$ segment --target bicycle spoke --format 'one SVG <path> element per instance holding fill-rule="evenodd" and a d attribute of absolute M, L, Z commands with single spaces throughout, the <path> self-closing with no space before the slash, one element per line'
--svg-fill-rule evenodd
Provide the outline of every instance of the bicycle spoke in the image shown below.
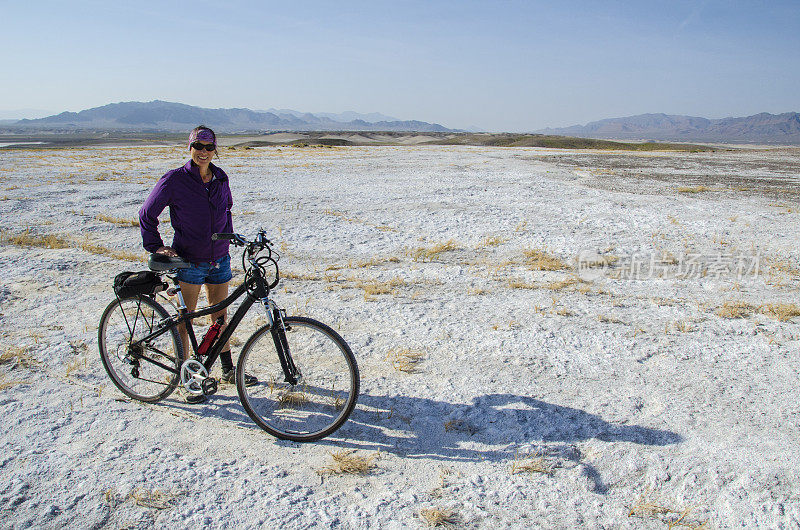
<path fill-rule="evenodd" d="M 109 305 L 102 317 L 99 332 L 99 343 L 103 364 L 115 385 L 124 393 L 131 397 L 144 401 L 155 402 L 169 395 L 177 385 L 178 370 L 182 357 L 182 349 L 177 332 L 174 328 L 154 337 L 150 337 L 156 328 L 155 324 L 158 320 L 169 317 L 166 311 L 154 301 L 144 297 L 119 300 Z"/>
<path fill-rule="evenodd" d="M 243 349 L 237 370 L 237 388 L 245 409 L 258 425 L 275 436 L 298 441 L 311 441 L 329 435 L 346 421 L 356 402 L 358 391 L 358 370 L 348 346 L 333 330 L 313 320 L 298 317 L 287 319 L 292 328 L 284 337 L 274 336 L 269 329 L 263 328 L 254 334 Z M 245 373 L 258 377 L 261 382 L 257 386 L 245 387 L 243 378 Z M 290 366 L 302 377 L 294 386 L 286 381 Z M 287 345 L 291 356 L 282 358 L 277 348 Z"/>

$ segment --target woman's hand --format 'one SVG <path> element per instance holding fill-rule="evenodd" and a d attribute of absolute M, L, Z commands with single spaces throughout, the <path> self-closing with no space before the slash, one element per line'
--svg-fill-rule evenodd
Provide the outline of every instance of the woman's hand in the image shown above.
<path fill-rule="evenodd" d="M 177 257 L 178 255 L 176 251 L 172 248 L 167 246 L 162 246 L 154 253 L 165 255 L 171 257 Z"/>

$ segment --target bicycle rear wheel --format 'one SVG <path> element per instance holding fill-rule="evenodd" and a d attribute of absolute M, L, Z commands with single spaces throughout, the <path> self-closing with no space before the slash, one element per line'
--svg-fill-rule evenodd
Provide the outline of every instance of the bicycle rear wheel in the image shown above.
<path fill-rule="evenodd" d="M 285 343 L 289 348 L 290 362 L 299 370 L 299 379 L 295 385 L 288 382 L 276 347 L 275 338 L 269 327 L 262 327 L 253 334 L 245 345 L 239 358 L 236 373 L 238 394 L 247 413 L 260 427 L 277 438 L 303 442 L 318 440 L 336 431 L 348 418 L 356 404 L 359 390 L 359 374 L 354 355 L 342 337 L 331 328 L 313 319 L 301 317 L 285 318 Z M 258 377 L 259 384 L 248 387 L 244 386 L 244 373 Z"/>
<path fill-rule="evenodd" d="M 183 348 L 177 329 L 173 328 L 159 336 L 137 344 L 133 343 L 155 331 L 156 323 L 169 316 L 165 309 L 149 297 L 138 296 L 114 301 L 105 309 L 101 318 L 98 331 L 98 341 L 102 363 L 113 382 L 123 393 L 132 398 L 146 402 L 157 402 L 171 394 L 177 386 L 179 379 L 179 371 L 183 358 Z"/>

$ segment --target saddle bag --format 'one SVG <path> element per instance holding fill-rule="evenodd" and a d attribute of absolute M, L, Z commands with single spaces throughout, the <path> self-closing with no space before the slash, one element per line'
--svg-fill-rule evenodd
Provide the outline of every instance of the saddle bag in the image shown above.
<path fill-rule="evenodd" d="M 117 297 L 121 299 L 133 297 L 139 295 L 152 295 L 169 287 L 158 275 L 151 271 L 131 272 L 127 271 L 117 275 L 114 280 L 114 290 Z"/>

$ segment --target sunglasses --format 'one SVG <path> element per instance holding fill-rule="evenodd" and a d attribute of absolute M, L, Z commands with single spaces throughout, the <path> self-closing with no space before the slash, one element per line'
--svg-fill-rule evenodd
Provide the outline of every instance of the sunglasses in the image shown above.
<path fill-rule="evenodd" d="M 198 142 L 194 142 L 190 144 L 191 148 L 195 149 L 196 150 L 201 151 L 205 149 L 207 151 L 212 152 L 216 150 L 216 145 L 214 144 L 205 144 Z"/>

